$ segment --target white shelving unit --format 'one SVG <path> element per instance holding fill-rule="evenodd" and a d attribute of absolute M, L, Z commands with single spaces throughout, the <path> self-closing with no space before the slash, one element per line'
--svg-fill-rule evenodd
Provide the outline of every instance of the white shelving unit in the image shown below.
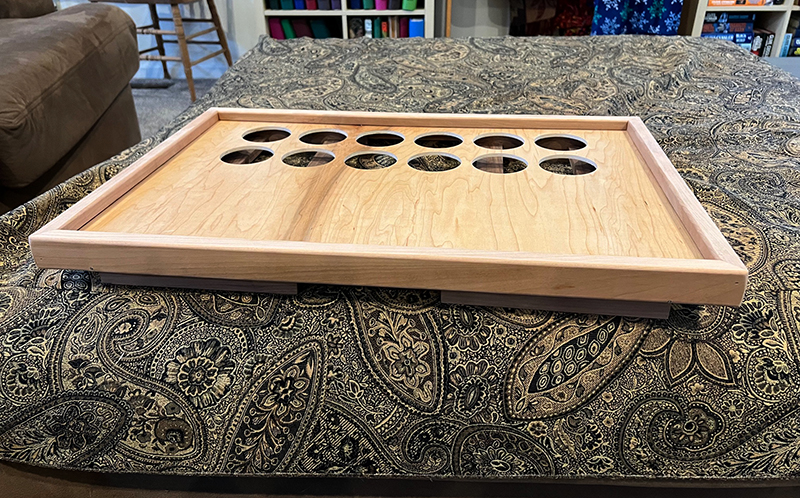
<path fill-rule="evenodd" d="M 775 57 L 779 54 L 792 12 L 800 10 L 800 6 L 793 5 L 793 0 L 785 0 L 784 5 L 758 6 L 708 6 L 708 0 L 685 0 L 682 21 L 678 34 L 694 36 L 701 36 L 705 16 L 706 12 L 754 12 L 759 14 L 756 21 L 756 26 L 775 32 L 775 39 L 773 49 L 770 58 Z"/>
<path fill-rule="evenodd" d="M 424 34 L 426 38 L 434 38 L 434 22 L 435 4 L 434 0 L 419 0 L 417 4 L 422 6 L 413 11 L 405 10 L 349 9 L 347 0 L 342 0 L 342 10 L 277 10 L 265 9 L 264 13 L 267 26 L 267 32 L 269 36 L 269 27 L 266 20 L 271 17 L 285 18 L 290 17 L 340 17 L 343 38 L 349 38 L 348 19 L 352 17 L 374 17 L 395 16 L 424 17 Z"/>

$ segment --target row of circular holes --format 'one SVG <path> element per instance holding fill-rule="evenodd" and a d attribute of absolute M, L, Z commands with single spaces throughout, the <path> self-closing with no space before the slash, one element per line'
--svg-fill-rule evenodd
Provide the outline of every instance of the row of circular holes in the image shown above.
<path fill-rule="evenodd" d="M 585 140 L 567 135 L 545 135 L 534 140 L 537 146 L 549 149 L 563 151 L 572 151 L 584 148 L 586 144 Z M 522 146 L 525 141 L 521 138 L 513 135 L 503 134 L 491 134 L 478 136 L 473 142 L 480 147 L 492 149 L 513 149 Z M 406 140 L 400 133 L 389 131 L 366 132 L 355 139 L 359 144 L 372 147 L 385 147 L 397 145 Z M 430 148 L 449 148 L 457 146 L 464 142 L 459 135 L 438 132 L 420 135 L 414 140 L 417 145 Z M 305 134 L 300 137 L 300 141 L 314 145 L 320 145 L 340 142 L 347 138 L 346 133 L 336 130 L 317 130 Z M 269 128 L 246 133 L 243 138 L 248 141 L 261 143 L 278 141 L 289 137 L 291 133 L 288 129 Z"/>
<path fill-rule="evenodd" d="M 553 173 L 568 175 L 577 175 L 591 173 L 596 169 L 596 165 L 587 159 L 575 157 L 557 157 L 540 160 L 540 167 Z M 493 173 L 512 173 L 525 169 L 528 165 L 522 158 L 503 154 L 490 154 L 476 159 L 472 165 L 478 169 Z M 411 158 L 408 165 L 422 171 L 446 171 L 458 167 L 461 163 L 457 157 L 449 154 L 421 154 Z M 344 163 L 358 169 L 378 169 L 394 165 L 398 160 L 394 155 L 386 153 L 360 153 L 352 154 Z M 292 166 L 301 167 L 322 165 L 333 160 L 335 156 L 327 151 L 311 150 L 292 153 L 285 155 L 282 162 Z M 536 145 L 554 150 L 567 151 L 577 150 L 586 146 L 586 142 L 581 139 L 567 135 L 546 135 L 536 139 Z M 269 149 L 238 149 L 223 155 L 222 160 L 234 164 L 251 164 L 263 161 L 274 155 Z M 499 134 L 478 136 L 473 142 L 480 147 L 505 150 L 519 147 L 525 143 L 520 137 Z M 359 144 L 374 147 L 387 147 L 397 145 L 405 139 L 401 134 L 389 131 L 379 131 L 362 134 L 356 140 Z M 443 133 L 431 133 L 419 136 L 414 140 L 417 145 L 430 148 L 451 148 L 463 143 L 463 139 L 455 134 Z M 325 145 L 340 142 L 348 136 L 339 130 L 317 130 L 301 135 L 300 141 L 314 145 Z M 243 136 L 245 140 L 262 143 L 279 141 L 290 136 L 291 132 L 280 127 L 250 131 Z"/>
<path fill-rule="evenodd" d="M 387 147 L 397 145 L 403 142 L 405 138 L 402 134 L 391 131 L 375 131 L 359 135 L 356 140 L 359 144 L 372 147 Z M 507 134 L 490 134 L 477 137 L 473 142 L 478 146 L 491 149 L 515 149 L 525 144 L 522 138 Z M 464 142 L 462 137 L 451 133 L 436 132 L 420 135 L 414 140 L 417 145 L 430 148 L 449 148 L 457 146 Z M 563 151 L 580 149 L 586 146 L 586 142 L 579 138 L 566 135 L 547 135 L 538 138 L 536 142 L 540 147 Z M 347 138 L 347 134 L 339 130 L 316 130 L 302 134 L 299 141 L 314 145 L 321 145 L 341 142 Z M 280 141 L 291 136 L 290 130 L 279 128 L 269 128 L 248 132 L 242 137 L 246 140 L 259 143 Z"/>

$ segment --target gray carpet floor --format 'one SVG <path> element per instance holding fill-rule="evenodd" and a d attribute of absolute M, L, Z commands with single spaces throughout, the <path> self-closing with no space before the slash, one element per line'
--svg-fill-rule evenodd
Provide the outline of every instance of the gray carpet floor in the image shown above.
<path fill-rule="evenodd" d="M 182 79 L 173 80 L 133 80 L 133 95 L 138 117 L 142 137 L 146 138 L 154 134 L 184 110 L 191 104 L 187 81 Z M 216 81 L 211 79 L 194 79 L 197 98 L 207 93 Z M 142 84 L 154 86 L 161 83 L 173 83 L 166 88 L 139 88 Z"/>

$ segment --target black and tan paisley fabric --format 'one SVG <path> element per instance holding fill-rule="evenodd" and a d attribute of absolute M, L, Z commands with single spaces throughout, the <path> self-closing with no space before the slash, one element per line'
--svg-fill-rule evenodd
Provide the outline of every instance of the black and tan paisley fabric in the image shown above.
<path fill-rule="evenodd" d="M 800 473 L 800 82 L 730 44 L 708 40 L 648 37 L 600 37 L 592 38 L 508 38 L 448 40 L 262 40 L 199 101 L 157 135 L 0 218 L 0 459 L 43 466 L 111 472 L 183 474 L 400 476 L 496 479 L 537 478 L 796 479 Z M 297 296 L 118 287 L 101 284 L 94 273 L 36 268 L 26 237 L 211 106 L 381 111 L 636 115 L 644 121 L 751 272 L 741 308 L 674 305 L 668 321 L 441 304 L 438 292 L 304 285 Z"/>

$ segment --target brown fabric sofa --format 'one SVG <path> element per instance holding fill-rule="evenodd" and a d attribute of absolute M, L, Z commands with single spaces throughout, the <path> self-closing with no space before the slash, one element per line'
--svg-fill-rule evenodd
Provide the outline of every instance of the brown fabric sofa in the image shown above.
<path fill-rule="evenodd" d="M 50 0 L 0 0 L 0 213 L 21 204 L 91 166 L 108 158 L 139 141 L 141 137 L 129 83 L 139 66 L 135 26 L 130 17 L 117 7 L 104 4 L 84 4 L 57 11 Z"/>

